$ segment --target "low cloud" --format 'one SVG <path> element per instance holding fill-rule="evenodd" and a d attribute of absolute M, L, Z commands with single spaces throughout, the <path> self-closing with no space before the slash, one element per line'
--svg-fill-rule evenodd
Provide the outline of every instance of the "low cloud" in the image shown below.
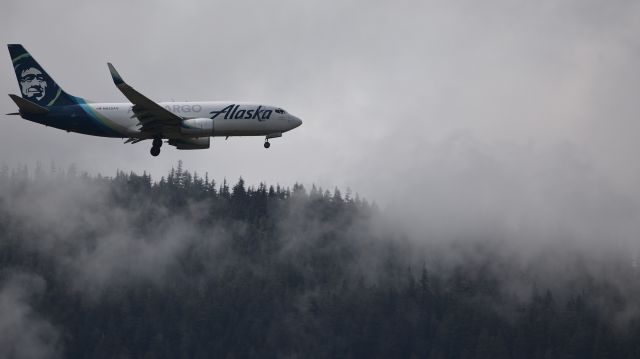
<path fill-rule="evenodd" d="M 48 321 L 40 316 L 34 308 L 33 304 L 43 293 L 46 287 L 45 281 L 39 276 L 5 269 L 0 275 L 0 334 L 0 352 L 4 358 L 19 359 L 48 359 L 60 357 L 60 334 L 57 328 Z"/>

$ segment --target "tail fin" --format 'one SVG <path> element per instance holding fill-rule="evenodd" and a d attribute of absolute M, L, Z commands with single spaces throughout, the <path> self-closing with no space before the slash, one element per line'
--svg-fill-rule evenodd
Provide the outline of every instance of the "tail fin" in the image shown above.
<path fill-rule="evenodd" d="M 20 88 L 22 96 L 22 98 L 44 107 L 76 104 L 82 100 L 65 92 L 42 67 L 37 62 L 21 44 L 9 44 L 8 47 Z"/>

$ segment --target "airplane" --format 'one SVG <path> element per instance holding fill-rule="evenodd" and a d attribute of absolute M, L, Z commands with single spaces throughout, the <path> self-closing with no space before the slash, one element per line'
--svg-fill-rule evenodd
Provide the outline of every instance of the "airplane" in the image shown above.
<path fill-rule="evenodd" d="M 18 107 L 20 111 L 9 115 L 18 115 L 27 120 L 67 131 L 96 136 L 126 139 L 125 143 L 136 143 L 147 140 L 152 140 L 151 155 L 158 156 L 164 139 L 170 145 L 180 150 L 208 149 L 212 137 L 249 136 L 265 136 L 264 148 L 270 148 L 270 139 L 281 137 L 284 133 L 300 126 L 302 122 L 299 118 L 278 107 L 266 105 L 235 102 L 156 102 L 137 91 L 125 82 L 112 64 L 107 63 L 114 84 L 131 103 L 95 103 L 69 94 L 62 89 L 26 49 L 21 44 L 7 44 L 22 95 L 8 94 Z"/>

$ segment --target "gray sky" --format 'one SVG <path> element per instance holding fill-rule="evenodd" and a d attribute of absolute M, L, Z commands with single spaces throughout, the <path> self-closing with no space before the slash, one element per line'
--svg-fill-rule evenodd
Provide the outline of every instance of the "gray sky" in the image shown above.
<path fill-rule="evenodd" d="M 572 278 L 558 249 L 568 243 L 604 257 L 609 250 L 627 254 L 640 253 L 640 194 L 636 187 L 640 181 L 640 100 L 640 1 L 512 0 L 372 1 L 368 0 L 210 1 L 0 1 L 0 38 L 3 43 L 22 43 L 67 92 L 96 101 L 125 101 L 111 81 L 105 62 L 112 61 L 130 84 L 154 100 L 226 100 L 259 102 L 280 106 L 304 120 L 303 126 L 274 141 L 269 151 L 262 148 L 262 138 L 215 139 L 209 151 L 178 151 L 167 145 L 157 159 L 149 155 L 149 144 L 123 145 L 121 139 L 106 139 L 66 133 L 5 115 L 0 132 L 0 164 L 51 164 L 113 175 L 117 169 L 163 175 L 181 158 L 188 169 L 235 181 L 241 174 L 250 185 L 259 182 L 349 187 L 382 205 L 384 215 L 372 225 L 372 234 L 393 230 L 398 223 L 413 239 L 509 239 L 502 254 L 518 262 L 526 253 L 551 279 Z M 87 275 L 76 278 L 91 283 L 107 283 L 124 270 L 152 276 L 162 272 L 150 264 L 170 262 L 190 231 L 177 215 L 161 245 L 141 245 L 119 224 L 91 256 L 71 259 Z M 86 216 L 98 230 L 104 213 L 115 223 L 126 223 L 127 214 L 107 209 L 92 211 L 90 206 L 101 206 L 100 194 L 69 182 L 43 191 L 14 209 L 65 240 L 74 240 L 60 221 Z M 56 340 L 55 332 L 48 323 L 30 319 L 30 307 L 21 303 L 43 291 L 40 279 L 18 275 L 0 285 L 1 313 L 18 313 L 12 319 L 37 345 L 32 348 L 51 347 L 39 338 Z M 5 94 L 19 92 L 7 51 L 0 61 L 0 84 Z M 15 106 L 6 95 L 0 99 L 2 113 L 15 112 Z M 454 261 L 464 259 L 455 251 L 443 251 Z M 84 228 L 85 222 L 72 220 L 70 228 Z M 592 266 L 590 274 L 602 272 L 598 266 Z"/>
<path fill-rule="evenodd" d="M 0 7 L 0 37 L 3 43 L 22 43 L 69 93 L 96 101 L 125 101 L 110 79 L 105 62 L 112 61 L 128 82 L 154 100 L 225 100 L 252 101 L 279 105 L 303 119 L 305 125 L 274 141 L 271 150 L 262 149 L 262 138 L 215 139 L 209 151 L 178 151 L 166 145 L 160 157 L 151 158 L 148 144 L 123 145 L 119 139 L 105 139 L 66 133 L 5 115 L 0 140 L 0 163 L 55 163 L 64 168 L 74 162 L 79 168 L 110 175 L 118 168 L 162 175 L 181 158 L 187 168 L 218 178 L 244 176 L 249 184 L 263 180 L 291 185 L 295 181 L 350 188 L 384 204 L 398 196 L 413 197 L 414 188 L 437 180 L 457 184 L 472 180 L 476 167 L 489 171 L 475 160 L 476 153 L 498 161 L 499 171 L 473 182 L 499 194 L 509 179 L 501 177 L 501 171 L 520 173 L 542 172 L 538 176 L 550 176 L 565 156 L 587 166 L 619 193 L 633 194 L 640 177 L 639 145 L 640 73 L 638 69 L 640 50 L 640 4 L 634 1 L 387 1 L 161 1 L 55 2 L 39 1 L 3 1 Z M 0 74 L 3 93 L 17 93 L 18 88 L 7 52 Z M 15 106 L 6 95 L 0 103 L 4 113 L 14 112 Z M 520 187 L 537 180 L 519 175 Z M 462 179 L 456 168 L 470 166 Z M 502 162 L 494 156 L 509 157 Z"/>

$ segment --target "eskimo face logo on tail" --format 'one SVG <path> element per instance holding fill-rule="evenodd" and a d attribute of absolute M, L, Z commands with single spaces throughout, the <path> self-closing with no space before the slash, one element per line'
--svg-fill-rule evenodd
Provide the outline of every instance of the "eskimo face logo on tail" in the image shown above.
<path fill-rule="evenodd" d="M 19 79 L 21 90 L 23 95 L 28 99 L 39 101 L 43 99 L 46 95 L 48 85 L 44 75 L 42 71 L 35 67 L 29 67 L 20 72 Z"/>

